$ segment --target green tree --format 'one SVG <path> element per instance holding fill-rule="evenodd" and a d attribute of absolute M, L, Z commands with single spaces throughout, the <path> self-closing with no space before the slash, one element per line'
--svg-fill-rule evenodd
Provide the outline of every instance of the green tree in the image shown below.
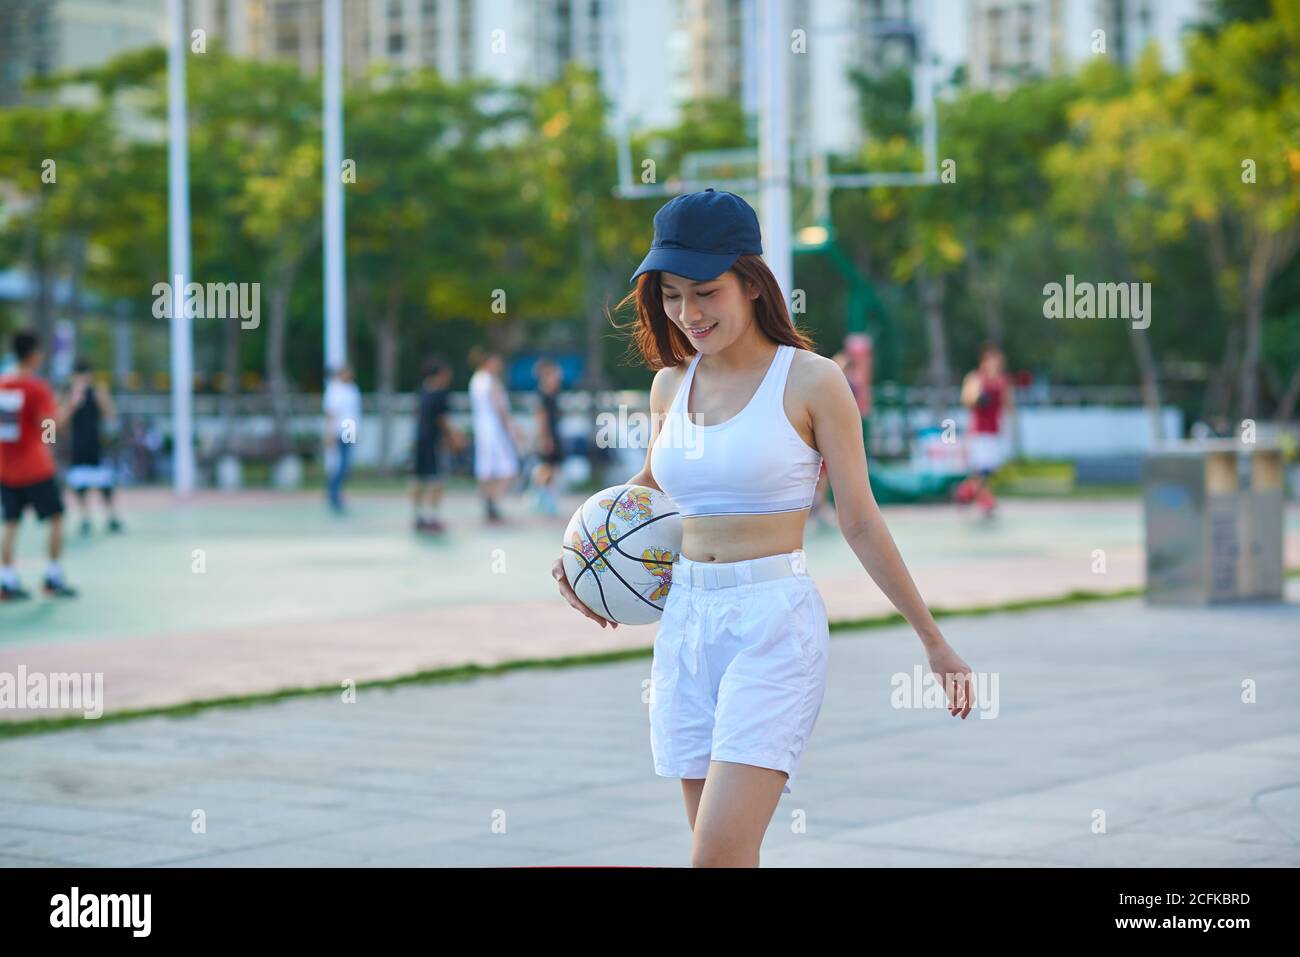
<path fill-rule="evenodd" d="M 1160 89 L 1160 115 L 1153 119 L 1138 157 L 1137 176 L 1169 197 L 1171 230 L 1190 224 L 1202 231 L 1222 302 L 1230 315 L 1240 315 L 1238 403 L 1242 416 L 1253 417 L 1261 413 L 1260 382 L 1266 300 L 1270 285 L 1291 261 L 1300 245 L 1300 149 L 1295 136 L 1300 120 L 1300 6 L 1275 0 L 1271 18 L 1232 22 L 1212 37 L 1192 36 L 1187 43 L 1187 67 Z"/>

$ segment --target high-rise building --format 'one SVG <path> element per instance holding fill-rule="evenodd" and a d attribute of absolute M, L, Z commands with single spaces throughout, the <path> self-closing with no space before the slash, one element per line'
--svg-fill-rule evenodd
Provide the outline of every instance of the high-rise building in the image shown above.
<path fill-rule="evenodd" d="M 187 28 L 191 31 L 202 29 L 209 40 L 219 40 L 233 55 L 265 59 L 280 59 L 296 63 L 303 72 L 315 72 L 321 68 L 323 46 L 322 23 L 323 0 L 186 0 Z M 343 22 L 342 41 L 344 69 L 349 74 L 360 75 L 369 63 L 368 33 L 368 0 L 341 0 Z"/>
<path fill-rule="evenodd" d="M 671 85 L 668 94 L 678 102 L 713 97 L 740 99 L 745 91 L 745 72 L 747 53 L 753 46 L 746 43 L 743 12 L 752 19 L 755 3 L 744 0 L 676 0 L 674 4 L 664 5 L 665 25 L 670 31 Z"/>
<path fill-rule="evenodd" d="M 1205 0 L 967 0 L 969 42 L 967 53 L 971 84 L 981 87 L 1005 88 L 1031 77 L 1071 71 L 1091 57 L 1105 55 L 1130 66 L 1152 40 L 1158 43 L 1164 64 L 1171 69 L 1180 66 L 1182 32 L 1207 14 Z"/>
<path fill-rule="evenodd" d="M 0 104 L 13 104 L 22 99 L 24 87 L 28 79 L 58 72 L 95 66 L 123 52 L 163 41 L 160 12 L 164 0 L 3 0 L 0 4 Z"/>
<path fill-rule="evenodd" d="M 808 0 L 794 9 L 798 24 L 807 30 L 808 55 L 796 59 L 791 118 L 798 142 L 805 142 L 818 152 L 854 153 L 860 146 L 864 136 L 859 120 L 861 107 L 858 93 L 849 76 L 856 71 L 877 78 L 896 70 L 914 75 L 923 35 L 933 84 L 938 87 L 960 63 L 964 33 L 953 26 L 943 7 L 954 0 Z M 800 84 L 798 60 L 806 61 L 807 84 Z"/>

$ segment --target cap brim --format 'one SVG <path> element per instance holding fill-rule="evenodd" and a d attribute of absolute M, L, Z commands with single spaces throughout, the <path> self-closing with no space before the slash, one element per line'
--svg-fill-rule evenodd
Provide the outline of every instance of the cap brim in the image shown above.
<path fill-rule="evenodd" d="M 629 280 L 634 281 L 642 274 L 649 271 L 660 271 L 672 273 L 694 281 L 708 281 L 716 278 L 732 266 L 740 258 L 740 253 L 713 254 L 678 248 L 661 247 L 652 249 Z"/>

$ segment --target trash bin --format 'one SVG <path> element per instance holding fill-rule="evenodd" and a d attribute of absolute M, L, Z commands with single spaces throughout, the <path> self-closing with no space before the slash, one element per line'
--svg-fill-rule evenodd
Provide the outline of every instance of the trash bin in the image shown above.
<path fill-rule="evenodd" d="M 1239 500 L 1240 551 L 1238 569 L 1238 597 L 1246 599 L 1282 601 L 1284 588 L 1283 561 L 1285 524 L 1284 515 L 1284 467 L 1282 451 L 1277 447 L 1249 450 L 1243 457 L 1249 464 L 1248 486 L 1242 489 Z"/>
<path fill-rule="evenodd" d="M 1284 525 L 1280 450 L 1224 440 L 1164 444 L 1148 455 L 1143 465 L 1147 599 L 1150 604 L 1204 604 L 1246 599 L 1282 600 L 1282 538 Z"/>

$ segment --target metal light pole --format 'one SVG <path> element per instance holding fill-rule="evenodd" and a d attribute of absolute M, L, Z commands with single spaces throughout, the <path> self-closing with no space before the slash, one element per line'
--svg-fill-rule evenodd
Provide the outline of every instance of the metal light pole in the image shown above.
<path fill-rule="evenodd" d="M 185 310 L 185 289 L 191 270 L 186 90 L 186 29 L 182 0 L 168 0 L 169 31 L 168 54 L 168 154 L 169 252 L 172 289 L 172 306 L 170 324 L 171 393 L 173 426 L 173 486 L 177 495 L 188 496 L 194 487 L 192 399 L 193 366 L 191 321 Z"/>
<path fill-rule="evenodd" d="M 760 210 L 766 261 L 780 287 L 789 309 L 791 304 L 793 271 L 791 228 L 790 152 L 788 139 L 787 38 L 784 0 L 760 0 L 759 23 L 760 36 L 759 147 Z"/>
<path fill-rule="evenodd" d="M 325 211 L 324 232 L 325 364 L 327 371 L 335 369 L 347 361 L 345 293 L 344 220 L 342 181 L 343 146 L 342 141 L 342 105 L 341 0 L 324 0 L 323 70 L 324 190 Z"/>

